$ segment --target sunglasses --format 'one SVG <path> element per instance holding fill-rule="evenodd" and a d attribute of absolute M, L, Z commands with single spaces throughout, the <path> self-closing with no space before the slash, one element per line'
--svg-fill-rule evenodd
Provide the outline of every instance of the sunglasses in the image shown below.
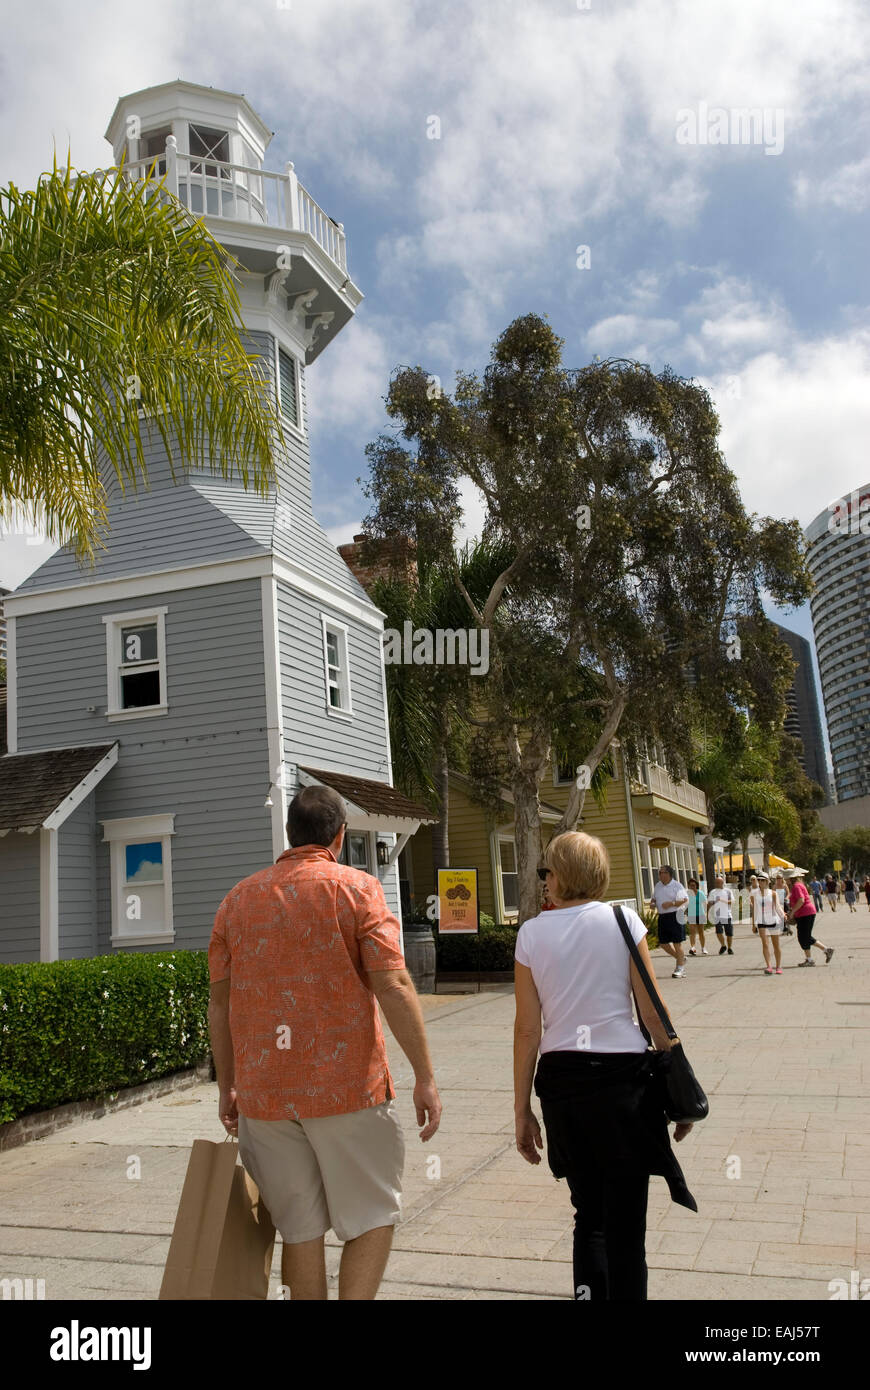
<path fill-rule="evenodd" d="M 539 867 L 537 870 L 537 874 L 539 878 L 544 882 L 551 871 L 546 867 Z"/>

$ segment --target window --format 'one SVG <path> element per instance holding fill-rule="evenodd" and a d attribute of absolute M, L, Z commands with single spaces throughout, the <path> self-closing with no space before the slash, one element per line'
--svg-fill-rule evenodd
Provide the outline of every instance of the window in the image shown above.
<path fill-rule="evenodd" d="M 172 134 L 171 127 L 166 128 L 142 134 L 139 144 L 140 158 L 152 161 L 156 160 L 155 174 L 162 179 L 166 173 L 165 151 L 167 138 Z"/>
<path fill-rule="evenodd" d="M 351 699 L 346 626 L 333 620 L 322 617 L 327 711 L 332 714 L 351 715 Z"/>
<path fill-rule="evenodd" d="M 556 786 L 568 785 L 573 783 L 577 774 L 573 765 L 569 759 L 560 763 L 555 764 L 553 776 L 553 785 Z"/>
<path fill-rule="evenodd" d="M 170 941 L 174 938 L 171 875 L 171 837 L 174 832 L 174 814 L 166 814 L 102 821 L 105 842 L 110 844 L 111 867 L 112 944 L 156 944 Z"/>
<path fill-rule="evenodd" d="M 351 867 L 370 873 L 372 872 L 370 865 L 370 838 L 367 832 L 352 832 L 348 830 L 345 834 L 345 838 L 340 861 Z"/>
<path fill-rule="evenodd" d="M 163 608 L 105 616 L 107 639 L 107 717 L 111 719 L 139 717 L 167 712 L 167 693 L 164 620 L 167 609 Z"/>
<path fill-rule="evenodd" d="M 219 170 L 216 162 L 204 162 L 209 160 L 227 164 L 230 158 L 228 132 L 191 124 L 189 126 L 189 155 L 198 162 L 191 163 L 191 173 L 215 177 L 219 175 L 229 178 L 229 171 L 224 169 Z"/>
<path fill-rule="evenodd" d="M 513 839 L 505 839 L 499 838 L 498 844 L 499 856 L 499 866 L 504 910 L 506 916 L 514 916 L 518 913 L 519 905 L 518 879 L 515 842 Z"/>
<path fill-rule="evenodd" d="M 293 425 L 298 427 L 299 423 L 297 376 L 297 368 L 296 359 L 279 346 L 277 350 L 278 366 L 278 385 L 279 405 L 281 412 Z"/>

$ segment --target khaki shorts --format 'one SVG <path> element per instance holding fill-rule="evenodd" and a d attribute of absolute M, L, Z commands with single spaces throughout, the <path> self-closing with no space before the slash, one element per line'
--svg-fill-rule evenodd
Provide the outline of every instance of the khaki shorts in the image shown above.
<path fill-rule="evenodd" d="M 377 1106 L 346 1114 L 301 1120 L 262 1121 L 239 1114 L 238 1135 L 241 1162 L 258 1186 L 274 1222 L 285 1243 L 297 1244 L 321 1237 L 331 1228 L 340 1241 L 348 1241 L 374 1228 L 396 1224 L 401 1219 L 401 1187 L 406 1144 L 393 1099 Z"/>

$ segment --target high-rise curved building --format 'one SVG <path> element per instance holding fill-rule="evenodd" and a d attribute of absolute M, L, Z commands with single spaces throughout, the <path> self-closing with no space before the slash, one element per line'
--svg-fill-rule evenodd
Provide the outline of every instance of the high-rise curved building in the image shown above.
<path fill-rule="evenodd" d="M 805 530 L 809 565 L 816 587 L 811 603 L 814 632 L 838 802 L 870 794 L 870 483 L 819 514 Z"/>

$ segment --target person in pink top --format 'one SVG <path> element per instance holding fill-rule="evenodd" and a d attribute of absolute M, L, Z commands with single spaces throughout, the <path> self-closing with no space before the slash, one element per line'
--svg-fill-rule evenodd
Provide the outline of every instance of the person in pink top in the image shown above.
<path fill-rule="evenodd" d="M 828 948 L 822 943 L 816 940 L 812 934 L 816 911 L 811 895 L 802 880 L 803 874 L 798 870 L 792 870 L 788 876 L 791 881 L 789 904 L 790 909 L 789 916 L 796 924 L 799 944 L 806 958 L 798 966 L 814 966 L 815 963 L 811 957 L 811 949 L 814 945 L 825 953 L 826 963 L 830 963 L 835 948 Z"/>

